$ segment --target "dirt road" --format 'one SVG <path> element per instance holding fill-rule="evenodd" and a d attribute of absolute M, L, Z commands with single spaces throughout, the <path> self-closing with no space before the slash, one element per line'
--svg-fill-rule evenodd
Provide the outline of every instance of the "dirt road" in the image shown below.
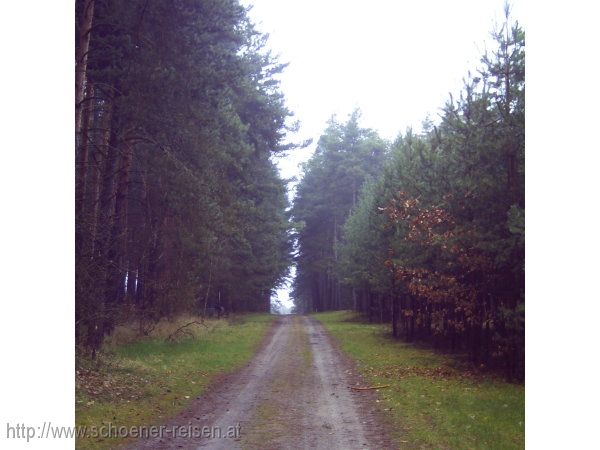
<path fill-rule="evenodd" d="M 375 394 L 369 391 L 353 392 L 348 387 L 361 382 L 351 365 L 337 350 L 321 325 L 313 318 L 302 316 L 281 316 L 277 321 L 255 358 L 241 371 L 220 381 L 212 390 L 195 400 L 190 409 L 182 413 L 167 425 L 167 430 L 186 428 L 197 436 L 203 432 L 203 437 L 188 437 L 190 431 L 178 431 L 180 436 L 169 435 L 158 438 L 135 442 L 131 448 L 148 449 L 182 448 L 189 449 L 300 449 L 305 448 L 342 449 L 389 448 L 389 442 L 377 415 Z"/>

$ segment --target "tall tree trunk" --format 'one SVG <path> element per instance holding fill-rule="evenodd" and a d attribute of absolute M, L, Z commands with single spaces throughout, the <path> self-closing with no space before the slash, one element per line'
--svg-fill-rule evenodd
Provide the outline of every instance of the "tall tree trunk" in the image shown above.
<path fill-rule="evenodd" d="M 87 279 L 91 271 L 89 255 L 84 255 L 84 242 L 86 238 L 86 222 L 84 214 L 84 206 L 86 182 L 89 160 L 89 137 L 90 117 L 92 114 L 92 103 L 89 107 L 85 109 L 83 119 L 83 130 L 78 152 L 76 152 L 76 166 L 75 170 L 76 184 L 75 213 L 76 220 L 75 227 L 75 255 L 76 259 L 75 290 L 76 294 L 75 315 L 75 338 L 77 343 L 81 342 L 82 336 L 81 327 L 84 314 L 86 295 Z M 92 89 L 92 85 L 88 85 L 88 91 Z"/>
<path fill-rule="evenodd" d="M 76 48 L 76 53 L 75 57 L 76 61 L 75 76 L 75 127 L 76 137 L 79 139 L 82 127 L 82 115 L 87 74 L 87 65 L 90 39 L 94 13 L 94 0 L 83 0 L 83 9 L 80 21 L 79 27 L 78 44 Z"/>
<path fill-rule="evenodd" d="M 394 338 L 398 338 L 397 310 L 397 298 L 395 288 L 395 277 L 393 272 L 392 275 L 390 294 L 391 310 L 392 329 L 392 333 Z"/>
<path fill-rule="evenodd" d="M 89 137 L 90 119 L 93 114 L 93 102 L 90 102 L 89 106 L 84 109 L 83 114 L 83 120 L 81 136 L 81 140 L 76 153 L 76 166 L 75 170 L 76 176 L 76 198 L 75 205 L 76 217 L 79 221 L 83 212 L 83 205 L 85 198 L 86 183 L 89 163 L 89 153 L 90 141 Z M 88 84 L 86 91 L 93 97 L 93 86 Z M 80 249 L 79 245 L 75 248 Z"/>
<path fill-rule="evenodd" d="M 98 213 L 96 219 L 94 254 L 97 270 L 95 277 L 97 281 L 97 288 L 94 293 L 94 311 L 92 327 L 91 345 L 93 353 L 100 347 L 106 328 L 111 329 L 111 311 L 106 311 L 106 284 L 109 267 L 113 262 L 109 260 L 109 253 L 112 223 L 114 219 L 114 193 L 115 187 L 114 176 L 118 154 L 116 146 L 116 133 L 111 124 L 109 134 L 110 138 L 107 147 L 107 151 L 102 172 L 102 183 L 99 198 Z M 114 117 L 114 109 L 111 116 Z"/>
<path fill-rule="evenodd" d="M 127 248 L 127 207 L 129 184 L 129 177 L 133 156 L 133 146 L 128 143 L 123 143 L 122 150 L 120 168 L 116 185 L 114 213 L 113 217 L 107 256 L 108 260 L 107 275 L 106 298 L 106 303 L 112 313 L 112 320 L 108 321 L 105 329 L 105 333 L 110 333 L 115 325 L 114 321 L 116 309 L 124 302 L 125 292 L 125 275 L 128 269 L 123 262 L 128 261 Z"/>
<path fill-rule="evenodd" d="M 92 170 L 88 188 L 86 188 L 86 198 L 84 201 L 84 215 L 88 224 L 89 230 L 89 248 L 86 248 L 86 253 L 94 254 L 97 237 L 98 218 L 103 170 L 108 156 L 111 136 L 112 108 L 111 104 L 106 98 L 97 104 L 93 113 L 98 116 L 93 125 L 97 129 L 93 133 L 91 150 L 90 155 L 93 160 L 90 164 Z"/>
<path fill-rule="evenodd" d="M 86 185 L 82 190 L 80 222 L 82 232 L 80 249 L 82 257 L 76 260 L 80 289 L 76 289 L 76 309 L 81 313 L 77 323 L 84 325 L 86 330 L 85 343 L 92 351 L 94 357 L 102 339 L 101 320 L 104 314 L 103 283 L 102 271 L 105 262 L 101 254 L 97 254 L 98 244 L 98 235 L 97 231 L 102 222 L 99 218 L 100 205 L 101 183 L 110 146 L 112 115 L 111 102 L 107 99 L 100 100 L 95 99 L 90 103 L 89 110 L 90 130 L 85 131 L 89 134 L 88 150 L 88 174 L 84 180 Z M 79 336 L 82 341 L 84 336 Z"/>

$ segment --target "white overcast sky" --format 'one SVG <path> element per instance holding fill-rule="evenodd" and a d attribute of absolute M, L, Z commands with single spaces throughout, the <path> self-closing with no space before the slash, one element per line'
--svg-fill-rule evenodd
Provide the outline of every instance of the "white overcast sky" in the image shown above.
<path fill-rule="evenodd" d="M 600 94 L 593 81 L 598 75 L 598 5 L 588 0 L 520 2 L 515 5 L 515 15 L 527 32 L 527 262 L 527 445 L 532 448 L 587 448 L 597 440 L 597 406 L 600 402 L 597 378 L 597 348 L 600 305 L 598 298 L 598 257 L 600 253 L 598 201 L 598 109 Z M 0 333 L 4 358 L 20 369 L 3 372 L 0 412 L 11 420 L 39 424 L 49 420 L 60 425 L 74 424 L 74 243 L 74 89 L 73 53 L 74 45 L 73 1 L 0 1 L 0 44 L 4 66 L 0 76 L 3 88 L 0 115 L 3 148 L 0 154 L 0 200 L 2 209 L 0 274 L 4 277 L 2 310 Z M 356 104 L 364 110 L 364 123 L 392 136 L 410 123 L 418 127 L 427 110 L 434 114 L 478 55 L 475 45 L 486 39 L 492 17 L 503 8 L 501 2 L 464 2 L 449 0 L 433 4 L 421 1 L 407 7 L 405 1 L 363 2 L 368 11 L 358 11 L 358 3 L 338 2 L 285 1 L 269 2 L 257 0 L 253 16 L 263 30 L 272 33 L 271 44 L 290 64 L 282 80 L 289 105 L 304 122 L 304 133 L 318 137 L 328 116 L 337 110 L 343 116 Z M 26 448 L 65 448 L 61 440 L 34 440 Z M 565 298 L 579 314 L 576 321 L 565 321 Z M 344 50 L 346 35 L 359 51 Z M 57 351 L 40 351 L 40 336 L 44 336 L 43 348 Z M 284 164 L 294 168 L 294 155 Z M 13 440 L 3 447 L 18 447 Z M 564 333 L 555 332 L 559 322 Z M 555 414 L 562 409 L 571 414 Z"/>
<path fill-rule="evenodd" d="M 312 137 L 316 143 L 330 116 L 335 113 L 341 121 L 357 106 L 362 110 L 362 125 L 377 130 L 383 137 L 391 139 L 411 126 L 417 130 L 428 112 L 434 121 L 450 92 L 458 93 L 468 69 L 475 69 L 495 22 L 501 23 L 504 0 L 421 0 L 417 1 L 389 0 L 354 1 L 350 0 L 244 0 L 244 5 L 253 5 L 250 15 L 258 30 L 270 35 L 268 46 L 284 62 L 289 64 L 280 78 L 282 90 L 286 96 L 288 106 L 303 124 L 297 140 Z M 314 149 L 314 145 L 304 150 L 298 150 L 278 161 L 283 177 L 299 175 L 298 163 L 307 159 Z M 513 16 L 524 26 L 520 13 L 520 1 L 512 1 Z"/>
<path fill-rule="evenodd" d="M 309 158 L 331 115 L 335 114 L 343 121 L 356 106 L 362 110 L 362 125 L 377 130 L 383 138 L 392 139 L 409 127 L 419 130 L 421 123 L 428 114 L 434 121 L 451 92 L 458 93 L 468 70 L 476 70 L 487 42 L 489 47 L 491 31 L 496 23 L 502 23 L 504 0 L 426 0 L 412 1 L 372 0 L 368 1 L 326 0 L 287 1 L 282 0 L 244 0 L 244 5 L 252 5 L 250 16 L 260 32 L 269 34 L 268 46 L 281 62 L 290 64 L 280 77 L 281 88 L 287 99 L 287 104 L 301 123 L 301 130 L 295 138 L 296 142 L 313 137 L 314 143 L 306 149 L 293 151 L 285 157 L 277 160 L 282 176 L 288 178 L 301 175 L 299 164 Z M 512 16 L 525 27 L 520 11 L 520 1 L 512 1 Z M 277 295 L 288 304 L 287 289 L 281 289 Z"/>

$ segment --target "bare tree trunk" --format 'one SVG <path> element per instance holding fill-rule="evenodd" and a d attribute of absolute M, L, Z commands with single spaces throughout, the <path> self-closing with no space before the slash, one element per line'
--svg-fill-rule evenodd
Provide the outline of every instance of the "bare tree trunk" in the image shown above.
<path fill-rule="evenodd" d="M 391 278 L 390 300 L 391 304 L 391 311 L 392 329 L 392 333 L 394 338 L 398 338 L 398 333 L 397 310 L 397 298 L 395 276 L 395 271 L 392 271 Z"/>
<path fill-rule="evenodd" d="M 95 275 L 97 286 L 92 294 L 94 317 L 91 328 L 92 334 L 89 341 L 92 348 L 93 355 L 100 346 L 104 336 L 105 328 L 110 328 L 110 319 L 111 310 L 106 311 L 106 284 L 109 267 L 113 262 L 109 260 L 110 232 L 114 216 L 114 191 L 115 187 L 114 178 L 115 167 L 118 156 L 116 146 L 116 134 L 114 130 L 108 130 L 110 138 L 107 147 L 107 151 L 102 172 L 102 184 L 100 192 L 95 234 L 94 255 L 97 273 Z"/>
<path fill-rule="evenodd" d="M 82 254 L 83 246 L 85 221 L 84 210 L 84 204 L 86 197 L 86 191 L 87 177 L 89 165 L 89 154 L 90 140 L 89 132 L 91 117 L 93 114 L 93 103 L 92 103 L 84 110 L 83 121 L 83 126 L 81 140 L 76 156 L 76 166 L 75 170 L 76 178 L 76 195 L 75 202 L 76 224 L 76 253 L 78 257 Z M 91 96 L 93 94 L 93 87 L 90 83 L 87 88 Z"/>
<path fill-rule="evenodd" d="M 203 317 L 206 317 L 207 305 L 211 286 L 212 274 L 212 261 L 210 265 L 209 263 L 209 275 L 207 288 L 204 301 L 203 313 Z"/>
<path fill-rule="evenodd" d="M 75 127 L 76 137 L 80 136 L 82 125 L 82 114 L 85 90 L 85 86 L 87 75 L 87 64 L 91 31 L 93 21 L 94 9 L 94 0 L 84 0 L 83 5 L 83 10 L 79 27 L 78 44 L 76 48 L 75 91 Z"/>
<path fill-rule="evenodd" d="M 100 276 L 105 262 L 101 255 L 96 253 L 98 236 L 97 231 L 103 220 L 98 218 L 103 170 L 108 154 L 112 116 L 111 103 L 107 100 L 101 100 L 93 99 L 85 110 L 90 125 L 83 130 L 86 134 L 87 172 L 85 177 L 81 176 L 78 180 L 80 189 L 76 201 L 79 205 L 76 241 L 79 240 L 76 251 L 80 252 L 77 259 L 76 310 L 78 314 L 78 323 L 85 326 L 86 333 L 85 337 L 80 333 L 79 339 L 91 349 L 93 357 L 101 342 L 101 319 L 104 313 L 103 285 L 104 279 Z"/>
<path fill-rule="evenodd" d="M 107 257 L 108 258 L 106 296 L 106 301 L 111 311 L 115 311 L 124 302 L 125 294 L 125 275 L 128 269 L 125 266 L 124 262 L 128 260 L 127 249 L 127 203 L 129 184 L 129 177 L 133 155 L 133 146 L 125 143 L 122 151 L 120 167 L 118 178 L 116 185 L 114 213 L 112 221 L 112 226 L 110 234 Z M 105 332 L 110 333 L 114 324 L 114 320 L 112 320 Z"/>
<path fill-rule="evenodd" d="M 100 129 L 94 133 L 93 142 L 93 152 L 89 155 L 94 157 L 92 162 L 90 162 L 92 170 L 89 188 L 85 190 L 88 197 L 85 201 L 84 209 L 89 228 L 89 251 L 92 255 L 95 250 L 96 238 L 98 226 L 98 215 L 100 202 L 101 184 L 103 173 L 103 168 L 109 152 L 112 116 L 112 108 L 109 101 L 105 100 L 97 105 L 98 111 L 98 119 L 95 127 Z"/>
<path fill-rule="evenodd" d="M 86 236 L 87 225 L 84 213 L 84 205 L 87 175 L 89 163 L 89 137 L 90 117 L 93 113 L 91 104 L 84 112 L 83 121 L 83 127 L 80 145 L 76 154 L 76 165 L 75 169 L 76 185 L 75 212 L 76 221 L 75 226 L 75 252 L 77 269 L 75 278 L 76 282 L 75 290 L 76 294 L 75 321 L 75 338 L 77 343 L 80 343 L 82 338 L 81 325 L 81 320 L 84 314 L 84 304 L 86 297 L 86 293 L 88 286 L 88 278 L 91 271 L 89 256 L 84 254 L 84 246 L 87 235 Z M 91 91 L 92 87 L 91 84 L 86 88 Z"/>
<path fill-rule="evenodd" d="M 89 138 L 90 118 L 93 114 L 93 105 L 91 102 L 90 105 L 83 110 L 83 121 L 81 133 L 82 138 L 76 153 L 76 211 L 82 211 L 82 206 L 85 195 L 85 191 L 87 171 L 89 163 Z M 93 86 L 89 83 L 86 90 L 90 96 L 93 96 Z"/>

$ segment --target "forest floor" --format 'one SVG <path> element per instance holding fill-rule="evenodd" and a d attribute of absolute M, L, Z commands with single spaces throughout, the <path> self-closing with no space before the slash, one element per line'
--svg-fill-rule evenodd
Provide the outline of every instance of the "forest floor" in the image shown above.
<path fill-rule="evenodd" d="M 119 400 L 98 396 L 90 401 L 90 388 L 79 388 L 77 418 L 78 425 L 110 422 L 119 425 L 162 424 L 162 435 L 127 441 L 78 440 L 78 447 L 113 448 L 122 443 L 132 449 L 273 449 L 320 448 L 329 449 L 440 448 L 515 449 L 524 447 L 524 386 L 508 383 L 492 375 L 473 371 L 453 357 L 391 339 L 388 325 L 363 323 L 355 313 L 341 311 L 308 316 L 249 316 L 238 323 L 216 324 L 201 337 L 174 344 L 153 340 L 118 347 L 120 371 L 143 366 L 145 375 L 139 373 Z M 384 386 L 380 389 L 358 390 L 354 388 Z M 111 376 L 120 372 L 112 367 Z"/>
<path fill-rule="evenodd" d="M 343 449 L 388 448 L 392 446 L 376 406 L 376 394 L 372 391 L 353 391 L 351 387 L 364 385 L 362 378 L 357 374 L 351 362 L 338 351 L 321 324 L 311 316 L 280 316 L 257 354 L 244 369 L 223 379 L 203 396 L 193 401 L 190 407 L 166 424 L 167 428 L 192 426 L 199 431 L 205 426 L 212 430 L 221 430 L 223 437 L 196 438 L 166 436 L 142 440 L 133 443 L 130 448 L 139 449 L 158 449 L 181 448 L 223 449 L 242 448 L 249 449 L 310 448 Z M 237 427 L 240 433 L 227 434 Z"/>
<path fill-rule="evenodd" d="M 102 350 L 94 362 L 80 353 L 76 359 L 76 424 L 82 435 L 77 437 L 76 448 L 97 449 L 114 448 L 127 441 L 122 431 L 114 432 L 118 427 L 133 431 L 163 423 L 181 411 L 187 409 L 194 400 L 228 374 L 243 368 L 255 354 L 270 331 L 276 318 L 268 314 L 250 314 L 219 319 L 207 319 L 202 326 L 194 324 L 183 329 L 190 334 L 178 333 L 179 339 L 169 341 L 168 337 L 180 327 L 199 318 L 192 316 L 183 316 L 159 322 L 149 336 L 140 337 L 136 324 L 119 326 L 105 341 Z M 101 431 L 105 436 L 93 436 L 92 430 Z"/>
<path fill-rule="evenodd" d="M 391 338 L 390 324 L 371 324 L 363 322 L 357 314 L 347 311 L 336 311 L 314 315 L 325 327 L 345 354 L 355 361 L 357 369 L 368 384 L 390 386 L 379 391 L 376 400 L 390 431 L 395 447 L 405 449 L 437 448 L 452 449 L 522 449 L 525 445 L 525 387 L 521 384 L 506 383 L 503 378 L 488 372 L 482 372 L 460 358 Z"/>

